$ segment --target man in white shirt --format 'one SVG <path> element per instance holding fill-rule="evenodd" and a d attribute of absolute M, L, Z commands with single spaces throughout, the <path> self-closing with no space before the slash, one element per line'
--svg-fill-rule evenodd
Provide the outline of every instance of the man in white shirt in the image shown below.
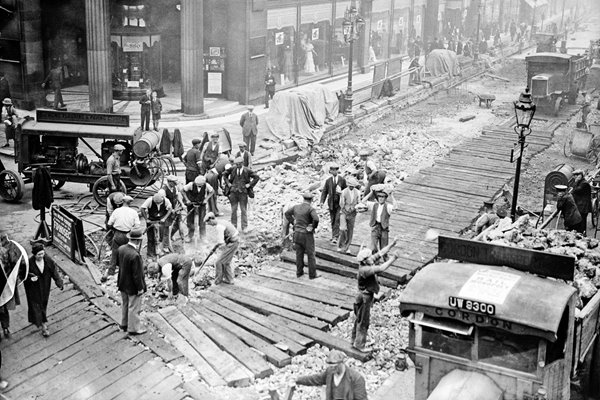
<path fill-rule="evenodd" d="M 233 257 L 237 251 L 239 244 L 239 231 L 228 221 L 217 219 L 213 213 L 209 212 L 205 217 L 205 221 L 208 225 L 215 226 L 217 231 L 216 238 L 217 242 L 211 252 L 211 253 L 220 247 L 224 247 L 219 257 L 215 263 L 216 274 L 215 281 L 215 285 L 223 283 L 233 285 L 234 275 L 233 268 L 231 264 Z"/>
<path fill-rule="evenodd" d="M 346 178 L 346 183 L 347 187 L 341 193 L 339 202 L 340 206 L 340 222 L 339 227 L 340 231 L 337 251 L 339 252 L 351 254 L 349 247 L 351 245 L 353 237 L 356 214 L 357 214 L 356 207 L 360 200 L 360 192 L 358 189 L 359 184 L 357 179 L 351 175 Z"/>
<path fill-rule="evenodd" d="M 206 182 L 206 178 L 203 176 L 197 176 L 194 181 L 187 184 L 183 187 L 184 201 L 187 207 L 187 219 L 188 235 L 186 242 L 191 242 L 194 237 L 195 231 L 195 217 L 198 213 L 198 219 L 199 235 L 202 240 L 205 236 L 206 232 L 206 226 L 204 220 L 206 214 L 206 210 L 209 199 L 214 195 L 214 190 L 210 184 Z"/>
<path fill-rule="evenodd" d="M 147 254 L 148 258 L 152 258 L 156 257 L 156 225 L 158 225 L 159 238 L 161 242 L 159 253 L 162 253 L 162 248 L 168 246 L 168 242 L 166 228 L 166 221 L 172 213 L 172 205 L 169 199 L 165 198 L 165 192 L 161 189 L 154 195 L 146 199 L 140 209 L 141 212 L 146 221 L 148 242 L 147 247 Z"/>
<path fill-rule="evenodd" d="M 373 191 L 369 191 L 367 195 L 360 201 L 367 206 L 367 209 L 372 211 L 370 223 L 371 229 L 371 250 L 375 252 L 387 246 L 389 241 L 389 219 L 393 210 L 396 205 L 396 201 L 391 190 L 386 189 L 374 193 L 378 200 L 375 202 L 367 200 L 373 195 Z M 387 203 L 388 195 L 391 194 L 392 203 Z"/>
<path fill-rule="evenodd" d="M 114 275 L 117 263 L 117 250 L 122 245 L 128 243 L 127 234 L 133 229 L 141 225 L 138 213 L 134 209 L 129 206 L 134 199 L 130 196 L 127 195 L 123 197 L 123 205 L 112 212 L 107 224 L 109 228 L 113 230 L 113 236 L 111 248 L 112 252 L 110 265 L 108 269 L 101 279 L 103 282 L 107 280 L 108 275 Z"/>

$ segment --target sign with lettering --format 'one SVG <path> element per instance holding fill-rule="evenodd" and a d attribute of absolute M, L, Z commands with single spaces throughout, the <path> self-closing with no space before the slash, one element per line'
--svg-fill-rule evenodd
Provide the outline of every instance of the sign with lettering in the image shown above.
<path fill-rule="evenodd" d="M 513 329 L 513 322 L 500 319 L 490 315 L 484 315 L 472 313 L 465 311 L 453 309 L 435 308 L 435 315 L 439 317 L 455 319 L 465 323 L 474 324 L 481 326 L 494 327 L 505 330 L 512 331 Z"/>
<path fill-rule="evenodd" d="M 80 112 L 61 111 L 51 110 L 44 110 L 38 109 L 36 112 L 36 120 L 39 122 L 64 123 L 90 125 L 116 126 L 119 127 L 129 127 L 129 115 L 123 114 L 102 113 Z"/>
<path fill-rule="evenodd" d="M 481 313 L 489 315 L 495 315 L 495 305 L 489 304 L 483 302 L 470 300 L 452 296 L 449 296 L 449 306 L 452 308 L 456 308 L 465 310 L 475 312 Z"/>
<path fill-rule="evenodd" d="M 134 37 L 123 37 L 123 52 L 142 52 L 144 48 L 144 38 Z"/>
<path fill-rule="evenodd" d="M 52 240 L 54 245 L 60 250 L 76 262 L 82 261 L 86 253 L 82 220 L 77 217 L 61 206 L 52 206 Z"/>
<path fill-rule="evenodd" d="M 438 245 L 438 257 L 474 263 L 510 267 L 515 269 L 553 278 L 572 281 L 574 277 L 575 257 L 548 253 L 539 251 L 499 245 L 495 245 L 488 243 L 449 237 L 440 235 Z"/>
<path fill-rule="evenodd" d="M 520 279 L 519 275 L 506 272 L 486 269 L 482 269 L 475 272 L 464 284 L 459 293 L 460 297 L 473 299 L 490 303 L 499 304 L 503 304 L 510 291 Z"/>

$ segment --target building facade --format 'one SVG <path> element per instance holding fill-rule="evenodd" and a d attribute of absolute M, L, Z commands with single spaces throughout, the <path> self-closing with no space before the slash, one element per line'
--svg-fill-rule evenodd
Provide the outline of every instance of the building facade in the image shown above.
<path fill-rule="evenodd" d="M 349 48 L 343 37 L 342 27 L 345 11 L 354 3 L 366 23 L 359 39 L 354 42 L 353 67 L 364 72 L 374 63 L 411 55 L 417 37 L 425 44 L 437 38 L 475 37 L 478 18 L 481 31 L 496 29 L 506 32 L 511 21 L 529 23 L 557 14 L 564 8 L 569 19 L 576 14 L 579 1 L 559 0 L 0 0 L 0 67 L 10 82 L 14 101 L 21 107 L 30 109 L 44 104 L 43 80 L 55 65 L 62 66 L 64 86 L 89 85 L 91 111 L 111 111 L 113 98 L 136 99 L 147 87 L 161 92 L 165 83 L 181 84 L 182 111 L 191 114 L 203 113 L 203 97 L 218 96 L 242 103 L 260 102 L 264 95 L 264 78 L 267 68 L 273 72 L 279 89 L 347 73 Z"/>

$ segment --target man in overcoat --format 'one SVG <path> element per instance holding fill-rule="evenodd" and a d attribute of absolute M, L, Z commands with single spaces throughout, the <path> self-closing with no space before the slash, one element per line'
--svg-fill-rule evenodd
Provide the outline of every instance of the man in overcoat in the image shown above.
<path fill-rule="evenodd" d="M 253 189 L 259 180 L 258 175 L 252 169 L 243 166 L 243 157 L 238 157 L 234 160 L 235 166 L 226 172 L 225 182 L 229 187 L 229 197 L 232 212 L 231 219 L 233 226 L 237 228 L 237 224 L 238 204 L 240 209 L 241 217 L 242 232 L 246 232 L 248 225 L 247 211 L 248 203 L 248 197 L 253 198 L 254 194 Z"/>
<path fill-rule="evenodd" d="M 322 206 L 327 200 L 327 203 L 331 221 L 332 235 L 330 242 L 333 244 L 337 244 L 339 235 L 340 221 L 340 195 L 342 190 L 346 188 L 346 181 L 342 176 L 338 176 L 339 164 L 334 163 L 329 166 L 329 171 L 331 175 L 325 182 L 322 192 L 320 202 Z"/>
<path fill-rule="evenodd" d="M 587 229 L 587 223 L 588 215 L 592 210 L 591 186 L 584 178 L 583 170 L 579 169 L 573 172 L 574 181 L 573 185 L 572 194 L 574 200 L 582 219 L 577 230 L 580 232 L 585 233 Z"/>
<path fill-rule="evenodd" d="M 145 333 L 146 329 L 142 326 L 140 319 L 140 315 L 142 303 L 142 295 L 147 289 L 144 277 L 144 270 L 142 257 L 139 252 L 139 247 L 143 238 L 143 229 L 140 228 L 132 230 L 127 236 L 130 241 L 118 248 L 118 278 L 117 283 L 118 289 L 121 293 L 122 303 L 121 302 L 122 316 L 120 328 L 132 335 L 137 335 Z"/>
<path fill-rule="evenodd" d="M 287 210 L 284 215 L 288 222 L 293 225 L 293 239 L 296 256 L 296 274 L 298 278 L 304 275 L 304 254 L 307 253 L 309 278 L 314 279 L 318 277 L 316 271 L 315 245 L 314 240 L 314 232 L 319 223 L 319 218 L 316 209 L 312 207 L 313 194 L 309 192 L 303 193 L 303 202 L 292 207 Z"/>
<path fill-rule="evenodd" d="M 258 130 L 257 125 L 258 127 L 259 121 L 257 116 L 254 112 L 253 114 L 254 106 L 250 105 L 247 107 L 248 111 L 242 115 L 240 121 L 240 125 L 242 128 L 242 133 L 244 142 L 246 143 L 251 154 L 254 155 Z"/>
<path fill-rule="evenodd" d="M 566 231 L 573 230 L 582 233 L 581 228 L 581 224 L 582 218 L 571 193 L 567 192 L 568 187 L 565 185 L 555 185 L 555 189 L 557 190 L 557 209 L 562 213 L 564 220 L 564 227 Z"/>

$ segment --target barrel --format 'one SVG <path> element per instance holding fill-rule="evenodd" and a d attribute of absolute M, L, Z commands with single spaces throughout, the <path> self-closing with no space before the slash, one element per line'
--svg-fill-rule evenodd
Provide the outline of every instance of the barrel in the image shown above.
<path fill-rule="evenodd" d="M 593 137 L 592 133 L 586 130 L 580 129 L 575 129 L 573 135 L 571 146 L 571 152 L 575 155 L 581 157 L 586 157 L 591 146 Z"/>
<path fill-rule="evenodd" d="M 574 168 L 570 165 L 566 164 L 560 164 L 555 169 L 548 173 L 545 179 L 545 186 L 544 193 L 546 197 L 546 204 L 548 201 L 552 201 L 556 193 L 555 185 L 564 185 L 568 186 L 570 181 L 572 180 Z"/>
<path fill-rule="evenodd" d="M 143 133 L 141 137 L 134 143 L 133 148 L 133 152 L 137 158 L 143 158 L 147 156 L 159 145 L 161 138 L 161 133 L 154 131 L 148 131 Z"/>

